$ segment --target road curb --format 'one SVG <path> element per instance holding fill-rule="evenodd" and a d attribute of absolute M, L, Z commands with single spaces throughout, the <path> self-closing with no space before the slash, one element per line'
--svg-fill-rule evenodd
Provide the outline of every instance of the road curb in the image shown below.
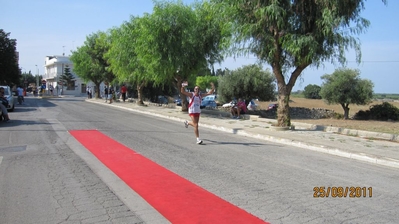
<path fill-rule="evenodd" d="M 388 158 L 379 158 L 362 153 L 351 153 L 343 151 L 337 148 L 333 148 L 327 147 L 323 145 L 319 145 L 297 141 L 286 138 L 281 138 L 263 134 L 254 134 L 248 133 L 242 130 L 237 130 L 229 128 L 206 124 L 202 124 L 201 126 L 216 130 L 218 130 L 239 135 L 268 141 L 276 143 L 288 145 L 310 150 L 325 153 L 332 155 L 353 159 L 357 160 L 376 164 L 395 168 L 399 168 L 399 160 Z"/>
<path fill-rule="evenodd" d="M 351 153 L 343 151 L 337 148 L 326 147 L 326 146 L 297 141 L 291 139 L 271 136 L 272 135 L 260 134 L 252 134 L 242 130 L 230 128 L 225 127 L 207 123 L 206 121 L 202 121 L 200 125 L 202 127 L 240 135 L 243 136 L 250 137 L 276 143 L 293 146 L 314 151 L 325 153 L 332 155 L 348 158 L 371 163 L 394 168 L 399 168 L 399 160 L 389 158 L 379 157 L 369 155 L 362 153 Z M 186 119 L 183 119 L 173 116 L 164 115 L 148 111 L 143 111 L 138 109 L 130 108 L 125 107 L 112 104 L 106 104 L 118 108 L 131 111 L 149 115 L 173 120 L 182 122 Z M 86 100 L 86 101 L 99 104 L 103 104 L 102 102 L 98 102 L 91 100 Z M 211 113 L 215 115 L 217 114 Z"/>
<path fill-rule="evenodd" d="M 342 128 L 340 127 L 326 126 L 310 124 L 298 122 L 291 122 L 293 126 L 310 130 L 314 130 L 334 133 L 363 138 L 379 140 L 383 140 L 395 142 L 399 142 L 399 135 L 386 133 L 366 131 L 353 129 Z M 256 115 L 250 115 L 248 119 L 269 123 L 275 123 L 276 119 L 262 118 Z M 216 111 L 210 110 L 202 110 L 203 113 L 217 115 L 221 115 L 227 118 L 230 114 L 227 112 Z"/>

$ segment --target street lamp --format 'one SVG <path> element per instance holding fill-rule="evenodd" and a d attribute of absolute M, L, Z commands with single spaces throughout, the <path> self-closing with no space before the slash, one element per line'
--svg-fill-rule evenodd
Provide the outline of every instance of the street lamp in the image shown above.
<path fill-rule="evenodd" d="M 57 91 L 57 98 L 59 95 L 59 83 L 58 79 L 59 81 L 58 70 L 58 65 L 55 64 L 57 68 L 56 71 L 56 79 L 57 87 L 56 85 Z M 58 62 L 58 57 L 57 60 Z"/>
<path fill-rule="evenodd" d="M 37 65 L 35 65 L 37 70 L 36 81 L 37 88 L 39 85 L 39 69 Z"/>

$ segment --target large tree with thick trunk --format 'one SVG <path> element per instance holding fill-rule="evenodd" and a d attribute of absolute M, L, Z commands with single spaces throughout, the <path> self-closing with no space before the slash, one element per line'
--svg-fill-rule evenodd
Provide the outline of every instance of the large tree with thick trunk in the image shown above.
<path fill-rule="evenodd" d="M 213 13 L 211 6 L 208 2 L 201 3 L 191 6 L 185 5 L 181 2 L 156 2 L 152 14 L 147 14 L 142 18 L 139 35 L 135 40 L 135 48 L 139 62 L 146 68 L 146 72 L 150 74 L 155 84 L 160 84 L 168 82 L 175 82 L 177 90 L 180 90 L 182 81 L 187 80 L 190 76 L 195 75 L 199 70 L 203 69 L 216 62 L 220 62 L 223 59 L 221 55 L 222 45 L 222 38 L 229 35 L 228 33 L 222 33 L 222 26 L 217 14 Z M 187 110 L 187 105 L 186 98 L 183 97 L 183 103 L 182 110 Z"/>
<path fill-rule="evenodd" d="M 112 82 L 115 78 L 115 75 L 111 72 L 109 68 L 109 64 L 106 59 L 105 55 L 108 51 L 110 47 L 110 34 L 103 32 L 98 32 L 87 36 L 83 46 L 77 48 L 77 50 L 72 52 L 70 59 L 74 64 L 74 73 L 85 81 L 91 81 L 95 84 L 96 88 L 96 93 L 95 97 L 100 99 L 100 84 L 104 81 L 108 83 Z"/>
<path fill-rule="evenodd" d="M 132 16 L 129 21 L 125 22 L 118 28 L 112 30 L 111 32 L 112 42 L 111 47 L 106 56 L 107 59 L 110 63 L 110 68 L 120 82 L 125 82 L 131 84 L 136 85 L 138 96 L 137 104 L 143 105 L 143 90 L 147 83 L 151 82 L 153 78 L 151 70 L 146 68 L 144 63 L 138 58 L 137 53 L 140 49 L 140 45 L 137 44 L 137 40 L 141 34 L 141 26 L 146 23 L 147 15 L 142 18 Z"/>
<path fill-rule="evenodd" d="M 364 8 L 365 0 L 244 0 L 211 0 L 226 17 L 225 22 L 234 32 L 232 50 L 256 55 L 260 61 L 270 64 L 277 81 L 279 106 L 277 112 L 278 116 L 277 120 L 278 126 L 290 126 L 289 101 L 290 95 L 297 79 L 305 68 L 309 66 L 317 66 L 326 61 L 337 61 L 342 64 L 346 63 L 345 52 L 352 47 L 356 53 L 356 59 L 360 63 L 361 54 L 359 41 L 355 36 L 361 33 L 369 26 L 370 22 L 361 17 L 360 13 Z M 387 0 L 382 0 L 385 4 Z"/>

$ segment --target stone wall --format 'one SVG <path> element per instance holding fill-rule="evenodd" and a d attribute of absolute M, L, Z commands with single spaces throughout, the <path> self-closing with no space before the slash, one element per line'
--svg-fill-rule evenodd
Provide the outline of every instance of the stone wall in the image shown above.
<path fill-rule="evenodd" d="M 315 108 L 309 109 L 311 108 L 295 107 L 290 107 L 290 113 L 291 119 L 314 119 L 329 118 L 334 117 L 335 114 L 334 110 L 330 110 L 321 108 Z M 271 110 L 267 110 L 253 111 L 248 112 L 251 114 L 257 114 L 265 118 L 273 118 L 273 119 L 277 117 L 277 112 L 276 108 Z"/>

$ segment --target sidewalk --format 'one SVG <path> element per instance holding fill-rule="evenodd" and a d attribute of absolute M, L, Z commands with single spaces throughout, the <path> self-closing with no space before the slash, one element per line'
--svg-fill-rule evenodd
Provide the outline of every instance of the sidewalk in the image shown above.
<path fill-rule="evenodd" d="M 270 124 L 276 120 L 265 119 L 254 116 L 248 116 L 249 119 L 232 119 L 226 116 L 226 113 L 213 110 L 202 109 L 200 122 L 200 126 L 226 132 L 293 146 L 306 149 L 358 160 L 395 168 L 399 168 L 399 142 L 395 141 L 375 140 L 381 136 L 392 139 L 391 135 L 380 133 L 366 132 L 369 139 L 335 133 L 343 130 L 337 127 L 320 128 L 310 124 L 299 123 L 295 123 L 295 130 L 289 130 L 281 131 L 274 129 Z M 111 104 L 105 103 L 103 99 L 86 99 L 87 102 L 100 104 L 155 116 L 171 119 L 181 123 L 184 128 L 183 121 L 189 119 L 188 114 L 180 111 L 180 108 L 172 108 L 150 104 L 147 106 L 139 106 L 135 103 L 127 102 L 115 102 Z M 349 133 L 362 133 L 362 131 L 350 130 Z M 361 134 L 355 136 L 362 136 Z"/>

